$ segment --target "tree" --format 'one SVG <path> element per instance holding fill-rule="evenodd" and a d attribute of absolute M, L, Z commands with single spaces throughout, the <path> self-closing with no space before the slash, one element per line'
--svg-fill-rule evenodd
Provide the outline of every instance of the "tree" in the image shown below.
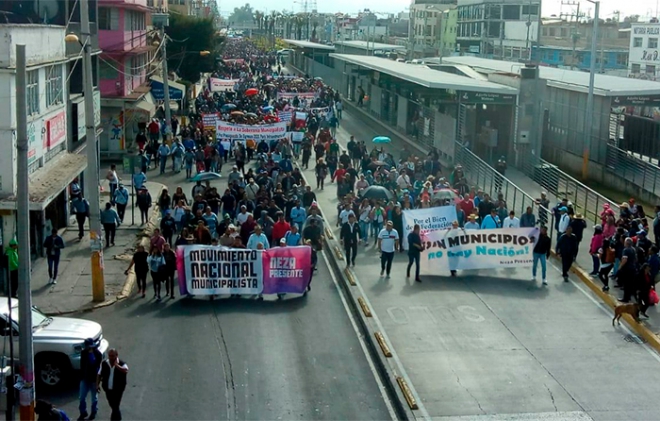
<path fill-rule="evenodd" d="M 175 72 L 183 79 L 194 83 L 199 80 L 201 72 L 213 72 L 215 52 L 219 39 L 217 38 L 213 20 L 209 18 L 203 19 L 191 16 L 172 14 L 170 18 L 170 25 L 166 28 L 166 32 L 170 39 L 167 45 L 168 65 L 170 70 Z M 201 51 L 208 51 L 212 53 L 205 56 L 199 55 Z"/>
<path fill-rule="evenodd" d="M 254 9 L 249 5 L 251 4 L 247 3 L 243 6 L 234 8 L 234 10 L 229 18 L 230 25 L 240 23 L 249 23 L 253 22 L 254 18 Z"/>

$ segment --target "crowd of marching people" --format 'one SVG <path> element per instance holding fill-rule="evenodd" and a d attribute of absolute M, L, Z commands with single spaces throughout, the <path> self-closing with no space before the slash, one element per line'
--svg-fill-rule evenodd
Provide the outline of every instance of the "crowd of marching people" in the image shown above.
<path fill-rule="evenodd" d="M 332 185 L 339 200 L 337 219 L 348 265 L 354 265 L 358 246 L 373 244 L 381 253 L 382 275 L 389 276 L 394 253 L 403 253 L 403 210 L 454 204 L 457 216 L 453 227 L 468 230 L 541 226 L 539 237 L 534 248 L 532 274 L 535 280 L 539 265 L 543 283 L 547 285 L 546 262 L 553 248 L 562 261 L 562 274 L 565 280 L 581 246 L 587 223 L 568 200 L 564 200 L 552 207 L 545 194 L 536 200 L 537 212 L 530 206 L 520 216 L 510 209 L 503 194 L 498 192 L 495 197 L 469 184 L 460 164 L 449 170 L 442 168 L 438 153 L 434 150 L 421 157 L 406 149 L 392 152 L 386 145 L 389 140 L 367 142 L 351 137 L 345 149 L 336 142 L 336 130 L 341 121 L 343 107 L 338 93 L 318 78 L 284 73 L 284 61 L 276 54 L 259 51 L 247 39 L 227 42 L 224 59 L 213 77 L 236 81 L 232 89 L 219 92 L 204 91 L 196 100 L 196 111 L 185 126 L 171 123 L 175 141 L 170 145 L 157 142 L 164 126 L 154 121 L 139 144 L 143 158 L 143 172 L 137 185 L 143 185 L 151 162 L 164 174 L 171 162 L 171 171 L 186 171 L 187 177 L 209 172 L 218 173 L 232 160 L 232 169 L 224 172 L 227 184 L 220 188 L 208 181 L 199 181 L 189 193 L 180 188 L 154 198 L 162 213 L 160 226 L 151 241 L 151 250 L 137 250 L 133 265 L 140 265 L 139 290 L 145 295 L 147 273 L 167 280 L 165 296 L 174 297 L 175 259 L 173 248 L 182 244 L 203 244 L 255 249 L 306 244 L 320 251 L 327 223 L 319 212 L 315 192 Z M 645 308 L 657 302 L 654 287 L 660 268 L 657 245 L 648 240 L 649 226 L 643 208 L 632 201 L 621 205 L 619 212 L 605 206 L 588 247 L 593 260 L 592 275 L 602 279 L 604 291 L 608 291 L 611 279 L 623 290 L 622 301 L 627 302 L 634 296 Z M 301 134 L 271 141 L 246 139 L 240 143 L 218 138 L 213 130 L 205 125 L 204 116 L 211 114 L 229 123 L 256 125 L 286 122 L 290 131 Z M 423 249 L 418 226 L 408 235 L 409 275 L 412 264 L 416 264 L 415 280 L 419 281 L 419 253 Z M 506 170 L 506 161 L 501 157 L 496 166 L 499 186 Z M 314 170 L 315 178 L 308 186 L 301 170 Z M 656 220 L 652 226 L 656 238 L 660 238 L 660 225 Z M 548 224 L 554 224 L 555 242 L 549 238 Z M 147 192 L 143 192 L 142 204 L 152 204 Z M 154 293 L 160 298 L 160 287 Z"/>

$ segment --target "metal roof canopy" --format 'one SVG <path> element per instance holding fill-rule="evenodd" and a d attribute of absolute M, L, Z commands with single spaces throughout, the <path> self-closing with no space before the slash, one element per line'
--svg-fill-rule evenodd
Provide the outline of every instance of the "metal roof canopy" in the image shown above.
<path fill-rule="evenodd" d="M 286 44 L 292 45 L 297 47 L 313 49 L 324 50 L 334 51 L 336 47 L 313 42 L 302 40 L 283 39 Z"/>
<path fill-rule="evenodd" d="M 350 41 L 335 41 L 334 45 L 342 45 L 348 47 L 367 50 L 367 51 L 378 50 L 404 50 L 407 48 L 405 46 L 389 44 L 377 43 L 355 40 Z"/>
<path fill-rule="evenodd" d="M 487 81 L 477 80 L 468 77 L 440 71 L 429 68 L 425 66 L 402 63 L 383 58 L 368 56 L 363 56 L 344 54 L 330 54 L 330 56 L 338 60 L 357 65 L 432 89 L 450 89 L 459 91 L 463 91 L 517 95 L 517 89 Z"/>
<path fill-rule="evenodd" d="M 595 74 L 594 93 L 601 96 L 611 97 L 624 96 L 639 96 L 660 95 L 660 83 L 623 77 Z M 539 66 L 539 73 L 541 78 L 546 80 L 549 86 L 555 87 L 577 92 L 588 93 L 590 73 L 580 71 L 559 69 L 550 67 Z M 519 74 L 523 63 L 502 61 L 468 56 L 444 57 L 442 63 L 468 65 L 476 70 L 478 69 L 485 73 L 501 72 Z"/>

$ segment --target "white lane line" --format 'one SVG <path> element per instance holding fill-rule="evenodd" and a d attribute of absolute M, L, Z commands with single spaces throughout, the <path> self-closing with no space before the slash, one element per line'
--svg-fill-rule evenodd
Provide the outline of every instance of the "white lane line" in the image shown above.
<path fill-rule="evenodd" d="M 613 313 L 609 306 L 604 305 L 604 303 L 598 301 L 590 291 L 584 288 L 584 285 L 582 281 L 576 281 L 569 275 L 569 281 L 580 291 L 593 303 L 605 313 L 609 316 L 613 316 Z M 642 343 L 643 348 L 657 361 L 660 362 L 660 356 L 656 350 L 647 343 Z M 624 330 L 624 331 L 633 336 L 639 336 L 631 330 L 625 322 L 619 326 Z M 561 269 L 553 262 L 550 266 L 560 274 Z"/>
<path fill-rule="evenodd" d="M 360 331 L 345 297 L 344 293 L 339 284 L 325 252 L 321 252 L 332 280 L 336 288 L 349 319 L 358 339 L 362 350 L 365 356 L 371 371 L 376 381 L 390 416 L 393 421 L 398 419 L 396 412 L 393 407 L 385 387 L 376 368 L 366 344 L 363 335 Z"/>

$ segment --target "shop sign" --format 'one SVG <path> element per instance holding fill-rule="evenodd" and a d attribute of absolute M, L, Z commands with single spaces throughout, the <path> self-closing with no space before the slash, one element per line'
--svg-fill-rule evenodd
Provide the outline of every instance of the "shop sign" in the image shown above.
<path fill-rule="evenodd" d="M 62 111 L 52 118 L 47 121 L 47 150 L 50 150 L 64 141 L 66 137 L 66 116 L 65 111 Z"/>
<path fill-rule="evenodd" d="M 612 106 L 660 106 L 660 95 L 645 95 L 641 96 L 617 96 L 612 99 Z"/>

